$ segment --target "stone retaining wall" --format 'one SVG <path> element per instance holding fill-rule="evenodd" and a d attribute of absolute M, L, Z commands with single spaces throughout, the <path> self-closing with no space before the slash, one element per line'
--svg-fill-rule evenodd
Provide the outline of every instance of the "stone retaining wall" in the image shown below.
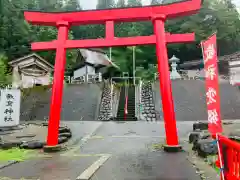
<path fill-rule="evenodd" d="M 61 114 L 61 120 L 68 121 L 96 121 L 98 116 L 97 117 L 97 112 L 99 112 L 99 106 L 100 99 L 102 92 L 101 83 L 97 84 L 68 84 L 64 87 L 63 92 Z M 21 121 L 42 120 L 49 120 L 49 116 L 51 99 L 51 95 L 52 93 L 51 88 L 40 90 L 44 87 L 36 87 L 28 91 L 25 97 L 21 102 Z"/>
<path fill-rule="evenodd" d="M 116 99 L 118 99 L 118 92 L 116 88 L 114 86 L 113 90 L 113 94 L 112 99 L 114 103 L 112 105 L 114 107 L 111 107 L 111 91 L 111 87 L 109 83 L 105 83 L 103 90 L 101 102 L 99 112 L 98 120 L 101 121 L 107 121 L 112 119 L 115 113 L 113 112 L 117 110 L 116 106 L 117 102 Z"/>
<path fill-rule="evenodd" d="M 27 121 L 32 120 L 36 118 L 36 113 L 38 110 L 40 108 L 47 105 L 48 107 L 51 95 L 51 86 L 37 86 L 39 87 L 28 88 L 21 90 L 21 97 L 20 116 L 20 120 L 23 121 Z M 44 120 L 43 118 L 42 120 Z"/>
<path fill-rule="evenodd" d="M 144 83 L 142 87 L 141 100 L 142 109 L 141 112 L 141 118 L 142 120 L 151 121 L 156 121 L 156 115 L 155 106 L 153 98 L 153 92 L 152 85 L 149 81 L 149 83 Z"/>

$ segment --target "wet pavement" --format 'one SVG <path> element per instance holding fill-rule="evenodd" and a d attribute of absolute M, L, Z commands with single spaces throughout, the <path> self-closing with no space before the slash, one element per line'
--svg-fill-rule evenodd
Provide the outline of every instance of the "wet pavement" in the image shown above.
<path fill-rule="evenodd" d="M 91 176 L 91 180 L 172 180 L 200 180 L 200 177 L 195 173 L 196 171 L 187 159 L 187 155 L 184 151 L 176 154 L 169 154 L 162 151 L 160 147 L 164 142 L 165 135 L 163 122 L 137 122 L 106 122 L 102 123 L 96 122 L 63 122 L 67 125 L 73 127 L 73 140 L 74 144 L 68 151 L 48 157 L 42 157 L 22 162 L 0 170 L 0 177 L 8 177 L 15 179 L 26 178 L 24 179 L 59 180 L 75 180 L 79 175 Z M 178 127 L 179 135 L 182 141 L 186 140 L 188 133 L 192 128 L 192 122 L 179 122 Z M 110 157 L 99 165 L 102 157 L 106 155 Z"/>
<path fill-rule="evenodd" d="M 19 163 L 3 169 L 4 170 L 0 170 L 0 179 L 4 177 L 7 177 L 13 179 L 27 179 L 38 180 L 36 179 L 45 180 L 74 180 L 82 172 L 89 166 L 97 160 L 97 157 L 68 157 L 54 156 L 56 157 L 43 158 L 28 160 L 24 162 Z"/>
<path fill-rule="evenodd" d="M 183 153 L 179 154 L 167 154 L 163 152 L 143 152 L 137 151 L 134 153 L 129 153 L 116 156 L 112 157 L 109 161 L 107 161 L 101 169 L 94 174 L 91 180 L 147 180 L 201 180 L 201 178 L 196 174 L 194 170 L 186 159 L 186 154 Z"/>
<path fill-rule="evenodd" d="M 116 123 L 110 122 L 100 127 L 84 147 L 80 150 L 82 153 L 101 154 L 103 153 L 112 155 L 112 157 L 96 172 L 92 178 L 92 180 L 104 179 L 105 180 L 172 180 L 176 179 L 193 180 L 200 180 L 200 177 L 195 172 L 195 170 L 186 158 L 188 156 L 184 152 L 173 154 L 166 153 L 159 149 L 155 149 L 164 143 L 164 128 L 163 123 L 148 123 L 138 122 Z M 185 140 L 189 131 L 190 131 L 192 127 L 190 123 L 178 124 L 179 131 L 179 135 Z"/>

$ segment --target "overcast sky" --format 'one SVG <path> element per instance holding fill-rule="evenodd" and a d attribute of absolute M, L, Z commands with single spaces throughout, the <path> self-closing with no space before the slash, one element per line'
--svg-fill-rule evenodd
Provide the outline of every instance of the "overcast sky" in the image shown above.
<path fill-rule="evenodd" d="M 85 9 L 94 9 L 96 6 L 98 0 L 80 0 L 80 2 L 81 6 Z M 150 0 L 142 0 L 143 4 L 149 4 Z"/>
<path fill-rule="evenodd" d="M 80 2 L 81 6 L 85 9 L 94 9 L 96 7 L 97 1 L 98 0 L 80 0 Z M 232 0 L 237 6 L 238 7 L 240 8 L 240 0 Z M 143 4 L 149 4 L 150 2 L 150 0 L 142 0 Z"/>

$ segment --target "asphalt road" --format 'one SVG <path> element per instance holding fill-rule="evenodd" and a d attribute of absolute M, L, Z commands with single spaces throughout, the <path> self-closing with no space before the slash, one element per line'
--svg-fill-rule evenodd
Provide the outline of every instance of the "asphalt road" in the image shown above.
<path fill-rule="evenodd" d="M 158 122 L 151 123 L 145 122 L 126 122 L 122 123 L 110 122 L 67 122 L 66 120 L 65 124 L 72 128 L 73 134 L 73 138 L 69 144 L 69 150 L 60 154 L 37 158 L 37 156 L 33 159 L 16 164 L 0 170 L 0 178 L 7 177 L 13 179 L 19 179 L 23 178 L 28 179 L 53 180 L 72 180 L 84 178 L 95 180 L 200 180 L 200 177 L 196 174 L 196 170 L 187 159 L 187 154 L 183 152 L 175 154 L 168 154 L 157 148 L 164 143 L 164 122 Z M 178 122 L 178 133 L 182 141 L 187 138 L 188 133 L 192 128 L 192 122 Z"/>
<path fill-rule="evenodd" d="M 200 177 L 195 173 L 196 171 L 186 158 L 188 156 L 183 152 L 175 154 L 170 154 L 166 153 L 161 150 L 155 150 L 160 144 L 164 144 L 165 133 L 164 132 L 164 124 L 161 122 L 157 123 L 137 122 L 129 122 L 123 123 L 109 122 L 103 124 L 97 129 L 93 135 L 83 147 L 75 152 L 77 153 L 90 154 L 107 154 L 111 156 L 92 177 L 91 180 L 172 180 L 176 179 L 183 180 L 200 180 Z M 183 140 L 186 139 L 188 133 L 192 127 L 191 123 L 183 123 L 178 125 L 179 135 Z"/>

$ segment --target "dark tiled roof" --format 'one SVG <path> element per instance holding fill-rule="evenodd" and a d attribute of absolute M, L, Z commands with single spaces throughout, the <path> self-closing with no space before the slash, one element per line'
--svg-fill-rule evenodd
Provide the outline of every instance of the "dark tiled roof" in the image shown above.
<path fill-rule="evenodd" d="M 229 55 L 226 55 L 218 57 L 218 60 L 219 62 L 228 61 L 226 62 L 231 61 L 236 61 L 240 60 L 240 51 L 238 51 L 234 53 Z M 193 61 L 188 61 L 182 64 L 180 64 L 180 68 L 186 67 L 193 66 L 201 65 L 203 62 L 203 60 L 191 60 Z"/>
<path fill-rule="evenodd" d="M 219 60 L 224 61 L 236 61 L 240 60 L 240 51 L 236 52 L 232 54 L 223 56 L 219 58 Z"/>
<path fill-rule="evenodd" d="M 43 63 L 52 69 L 54 69 L 54 66 L 46 60 L 42 58 L 42 57 L 35 53 L 31 53 L 33 54 L 29 54 L 25 56 L 19 58 L 11 61 L 7 64 L 12 65 L 13 65 L 20 62 L 32 57 L 35 57 L 36 58 Z"/>
<path fill-rule="evenodd" d="M 104 54 L 106 54 L 106 53 L 103 49 L 97 48 L 86 48 L 90 51 L 97 52 Z"/>

